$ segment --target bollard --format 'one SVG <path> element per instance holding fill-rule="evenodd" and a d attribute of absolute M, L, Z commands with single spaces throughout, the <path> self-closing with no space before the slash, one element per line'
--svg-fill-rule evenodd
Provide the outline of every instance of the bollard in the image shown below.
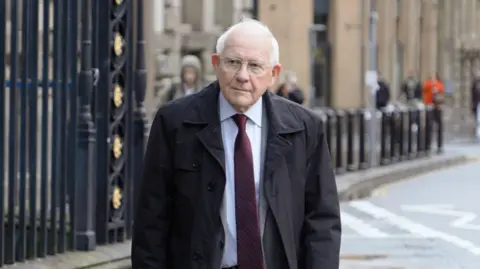
<path fill-rule="evenodd" d="M 345 132 L 344 133 L 345 116 L 345 112 L 341 110 L 336 111 L 336 119 L 337 117 L 336 124 L 336 160 L 335 164 L 337 174 L 341 174 L 345 172 L 344 153 L 343 141 Z"/>
<path fill-rule="evenodd" d="M 394 163 L 398 161 L 398 157 L 397 153 L 398 133 L 397 135 L 398 130 L 399 130 L 397 125 L 398 119 L 400 114 L 397 108 L 396 108 L 390 112 L 389 123 L 389 137 L 390 147 L 389 151 L 390 163 Z"/>
<path fill-rule="evenodd" d="M 416 152 L 416 157 L 424 157 L 425 155 L 424 132 L 425 134 L 425 118 L 426 120 L 425 113 L 425 107 L 423 106 L 418 109 L 418 123 L 417 138 L 416 145 L 417 143 Z"/>
<path fill-rule="evenodd" d="M 349 109 L 347 113 L 347 170 L 349 171 L 353 171 L 357 170 L 358 166 L 355 163 L 355 157 L 354 159 L 356 149 L 355 145 L 356 127 L 355 129 L 356 124 L 355 124 L 358 118 L 356 113 L 358 112 L 353 109 Z"/>
<path fill-rule="evenodd" d="M 402 161 L 407 159 L 408 155 L 407 150 L 405 146 L 406 137 L 408 137 L 408 116 L 409 114 L 407 109 L 403 108 L 401 108 L 399 113 L 400 113 L 398 125 L 398 147 L 399 159 Z"/>
<path fill-rule="evenodd" d="M 381 109 L 381 122 L 380 149 L 380 163 L 381 165 L 385 165 L 389 163 L 389 158 L 387 152 L 387 142 L 388 132 L 390 112 L 385 109 Z"/>
<path fill-rule="evenodd" d="M 366 158 L 366 153 L 365 149 L 366 141 L 366 136 L 365 134 L 366 130 L 365 126 L 366 126 L 368 120 L 372 119 L 370 111 L 364 109 L 359 111 L 357 115 L 358 120 L 359 138 L 359 163 L 358 168 L 360 169 L 364 169 L 368 168 L 368 162 Z"/>
<path fill-rule="evenodd" d="M 416 152 L 414 150 L 414 143 L 416 143 L 416 134 L 418 130 L 418 108 L 409 108 L 408 114 L 409 114 L 408 124 L 407 143 L 407 149 L 408 159 L 412 159 L 416 156 Z"/>
<path fill-rule="evenodd" d="M 334 142 L 335 132 L 336 120 L 336 116 L 334 111 L 330 109 L 329 108 L 326 112 L 327 121 L 326 128 L 326 138 L 332 161 L 333 165 L 335 165 L 335 146 Z"/>
<path fill-rule="evenodd" d="M 436 131 L 437 139 L 437 153 L 440 154 L 443 152 L 443 112 L 441 108 L 439 107 L 435 108 L 434 109 L 434 115 L 437 127 Z"/>
<path fill-rule="evenodd" d="M 425 122 L 424 143 L 424 151 L 425 155 L 429 155 L 431 151 L 432 131 L 435 123 L 433 107 L 431 106 L 427 106 L 425 110 Z"/>

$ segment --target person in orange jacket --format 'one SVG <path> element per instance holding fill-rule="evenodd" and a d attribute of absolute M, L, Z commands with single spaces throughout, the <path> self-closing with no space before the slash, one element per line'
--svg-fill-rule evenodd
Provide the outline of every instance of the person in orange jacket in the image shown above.
<path fill-rule="evenodd" d="M 444 86 L 439 77 L 438 74 L 434 74 L 430 79 L 428 79 L 424 82 L 423 89 L 423 96 L 424 104 L 427 105 L 433 105 L 436 107 L 443 103 L 444 95 Z"/>

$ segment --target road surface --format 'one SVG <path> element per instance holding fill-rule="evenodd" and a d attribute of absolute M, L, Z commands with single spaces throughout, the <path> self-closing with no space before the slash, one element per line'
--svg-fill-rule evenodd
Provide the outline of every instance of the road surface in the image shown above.
<path fill-rule="evenodd" d="M 433 172 L 399 182 L 375 191 L 373 196 L 367 199 L 342 203 L 343 238 L 342 243 L 342 269 L 473 269 L 480 269 L 480 160 L 479 161 L 456 167 Z M 480 147 L 473 145 L 461 149 L 475 156 L 480 156 Z"/>

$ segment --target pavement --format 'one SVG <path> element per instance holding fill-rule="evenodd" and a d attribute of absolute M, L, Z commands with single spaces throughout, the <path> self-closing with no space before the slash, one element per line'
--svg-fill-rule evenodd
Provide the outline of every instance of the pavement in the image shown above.
<path fill-rule="evenodd" d="M 480 221 L 477 217 L 480 212 L 480 205 L 478 199 L 480 184 L 480 146 L 472 144 L 468 145 L 463 144 L 449 147 L 449 150 L 457 151 L 469 156 L 470 162 L 455 166 L 434 170 L 383 186 L 373 191 L 370 197 L 362 200 L 345 201 L 341 204 L 343 228 L 341 269 L 480 269 Z"/>
<path fill-rule="evenodd" d="M 381 260 L 387 262 L 385 257 L 389 257 L 388 263 L 392 258 L 378 249 L 389 249 L 384 244 L 390 242 L 392 251 L 401 247 L 404 239 L 413 240 L 414 246 L 420 248 L 426 248 L 434 246 L 442 246 L 441 250 L 446 243 L 438 238 L 438 232 L 433 232 L 427 229 L 426 235 L 436 235 L 437 237 L 419 238 L 403 238 L 403 234 L 400 238 L 392 237 L 372 240 L 371 236 L 378 230 L 383 227 L 371 229 L 365 223 L 367 214 L 358 211 L 352 212 L 348 210 L 355 210 L 353 200 L 370 196 L 374 190 L 382 187 L 392 183 L 433 171 L 472 162 L 480 155 L 480 146 L 475 147 L 470 144 L 459 144 L 445 146 L 444 154 L 411 160 L 366 170 L 354 172 L 350 172 L 337 176 L 337 185 L 342 203 L 342 210 L 345 224 L 345 235 L 342 250 L 342 269 L 406 269 L 406 267 L 384 267 L 389 265 L 382 264 L 383 267 L 375 267 L 371 264 L 363 264 L 368 260 L 377 262 Z M 132 268 L 129 262 L 130 242 L 116 244 L 97 247 L 96 251 L 86 252 L 71 252 L 12 266 L 8 266 L 4 268 L 29 269 L 78 269 L 82 268 L 103 269 L 123 269 Z M 420 191 L 429 193 L 429 189 L 421 189 L 413 188 L 414 192 L 410 190 L 408 194 L 398 194 L 402 196 L 409 197 Z M 443 191 L 443 196 L 450 195 L 452 188 L 447 187 Z M 421 267 L 423 268 L 442 269 L 441 267 Z M 396 256 L 409 255 L 406 251 Z M 369 244 L 370 248 L 363 248 L 364 244 Z M 457 244 L 467 244 L 458 240 Z M 370 214 L 369 224 L 373 221 Z M 383 196 L 379 196 L 371 199 L 379 199 Z M 361 231 L 362 227 L 368 232 Z M 447 269 L 456 269 L 454 266 Z M 407 269 L 418 269 L 413 267 Z"/>

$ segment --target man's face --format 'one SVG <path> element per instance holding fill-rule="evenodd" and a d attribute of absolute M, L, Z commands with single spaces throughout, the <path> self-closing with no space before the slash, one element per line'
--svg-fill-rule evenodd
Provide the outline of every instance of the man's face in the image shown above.
<path fill-rule="evenodd" d="M 183 68 L 183 78 L 185 82 L 186 83 L 190 85 L 194 84 L 197 76 L 196 69 L 193 67 L 188 66 Z"/>
<path fill-rule="evenodd" d="M 221 54 L 212 54 L 212 62 L 222 93 L 227 101 L 239 112 L 244 112 L 250 107 L 263 95 L 265 91 L 275 83 L 281 68 L 280 64 L 272 66 L 271 62 L 271 54 L 272 50 L 271 39 L 264 34 L 256 33 L 232 32 L 226 42 L 224 50 Z"/>

